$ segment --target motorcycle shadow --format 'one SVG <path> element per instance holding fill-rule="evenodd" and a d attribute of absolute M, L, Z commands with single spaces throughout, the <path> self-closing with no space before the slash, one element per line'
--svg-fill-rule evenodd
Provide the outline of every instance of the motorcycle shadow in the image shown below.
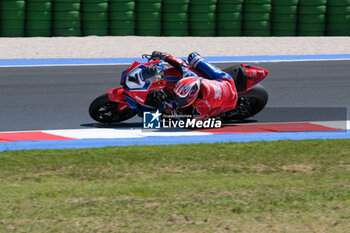
<path fill-rule="evenodd" d="M 132 128 L 137 127 L 135 128 L 142 127 L 142 123 L 89 123 L 87 124 L 81 124 L 80 126 L 84 127 L 95 128 Z"/>
<path fill-rule="evenodd" d="M 224 120 L 221 122 L 225 125 L 241 124 L 244 124 L 255 123 L 259 121 L 255 119 L 245 119 L 243 120 Z"/>

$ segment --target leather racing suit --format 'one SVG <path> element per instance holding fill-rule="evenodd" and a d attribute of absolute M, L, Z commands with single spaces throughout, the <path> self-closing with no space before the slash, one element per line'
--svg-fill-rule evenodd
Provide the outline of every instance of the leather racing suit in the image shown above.
<path fill-rule="evenodd" d="M 200 120 L 205 120 L 225 112 L 233 109 L 237 103 L 237 91 L 232 77 L 231 76 L 215 66 L 207 62 L 196 53 L 191 53 L 188 57 L 188 63 L 181 59 L 168 54 L 163 54 L 159 57 L 174 67 L 185 77 L 195 76 L 200 78 L 200 92 L 197 98 L 192 105 L 192 114 L 195 119 Z M 202 73 L 206 77 L 200 77 L 194 72 L 195 70 L 200 71 L 197 73 Z"/>

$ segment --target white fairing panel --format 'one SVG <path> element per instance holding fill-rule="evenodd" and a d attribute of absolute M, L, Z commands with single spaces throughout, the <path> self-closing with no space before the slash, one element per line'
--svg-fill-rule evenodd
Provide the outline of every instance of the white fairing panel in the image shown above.
<path fill-rule="evenodd" d="M 130 89 L 134 89 L 143 88 L 145 86 L 145 82 L 142 76 L 142 70 L 141 68 L 137 68 L 130 72 L 126 79 L 126 84 Z"/>

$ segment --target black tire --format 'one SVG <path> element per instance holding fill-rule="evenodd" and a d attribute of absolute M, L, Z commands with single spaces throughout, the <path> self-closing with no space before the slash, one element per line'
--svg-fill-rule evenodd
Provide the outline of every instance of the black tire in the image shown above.
<path fill-rule="evenodd" d="M 243 120 L 253 116 L 260 112 L 266 105 L 268 100 L 268 94 L 264 87 L 260 85 L 257 85 L 248 91 L 243 93 L 238 96 L 238 101 L 236 106 L 234 109 L 227 112 L 225 114 L 222 118 L 224 121 L 239 120 Z"/>
<path fill-rule="evenodd" d="M 108 94 L 103 94 L 95 99 L 90 105 L 89 109 L 89 113 L 92 118 L 96 121 L 103 123 L 116 123 L 127 120 L 128 119 L 134 116 L 136 113 L 129 108 L 127 108 L 121 112 L 118 112 L 117 109 L 119 104 L 110 100 L 107 95 Z"/>

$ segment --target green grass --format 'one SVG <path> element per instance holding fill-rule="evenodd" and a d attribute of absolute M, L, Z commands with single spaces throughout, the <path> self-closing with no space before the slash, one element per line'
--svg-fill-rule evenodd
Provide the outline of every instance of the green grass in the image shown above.
<path fill-rule="evenodd" d="M 4 152 L 0 153 L 0 232 L 246 232 L 348 232 L 350 228 L 350 140 L 311 140 L 307 141 L 292 141 L 156 146 L 117 147 L 111 148 L 72 150 L 55 150 Z"/>

